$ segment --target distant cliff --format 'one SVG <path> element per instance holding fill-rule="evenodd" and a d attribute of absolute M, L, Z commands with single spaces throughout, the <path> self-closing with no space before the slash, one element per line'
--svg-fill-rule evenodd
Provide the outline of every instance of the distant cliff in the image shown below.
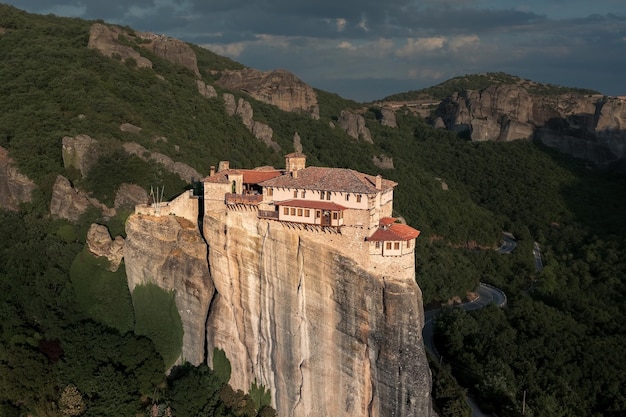
<path fill-rule="evenodd" d="M 557 95 L 532 95 L 523 87 L 516 85 L 493 85 L 483 90 L 466 90 L 455 93 L 443 100 L 433 114 L 433 122 L 435 126 L 459 132 L 466 132 L 472 141 L 507 141 L 519 139 L 535 138 L 547 145 L 556 148 L 565 153 L 600 164 L 608 163 L 626 157 L 626 100 L 620 98 L 570 93 Z"/>
<path fill-rule="evenodd" d="M 248 211 L 208 212 L 204 219 L 204 236 L 208 245 L 208 261 L 202 247 L 207 248 L 198 230 L 170 216 L 133 215 L 128 219 L 125 262 L 131 288 L 140 283 L 151 282 L 168 289 L 174 289 L 185 332 L 183 357 L 196 363 L 211 355 L 214 347 L 224 349 L 232 365 L 231 385 L 246 391 L 254 380 L 271 389 L 273 403 L 280 416 L 431 416 L 430 375 L 422 341 L 423 313 L 421 296 L 412 268 L 390 276 L 377 273 L 375 267 L 365 270 L 357 260 L 333 246 L 331 237 L 315 232 L 295 231 L 278 222 L 258 219 Z"/>

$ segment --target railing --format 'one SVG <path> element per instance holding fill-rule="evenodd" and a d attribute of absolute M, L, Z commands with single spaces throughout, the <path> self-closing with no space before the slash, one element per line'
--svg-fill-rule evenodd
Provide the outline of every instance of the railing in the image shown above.
<path fill-rule="evenodd" d="M 225 194 L 225 204 L 237 204 L 256 205 L 263 201 L 263 196 L 259 194 L 240 194 L 229 193 Z"/>
<path fill-rule="evenodd" d="M 278 211 L 258 210 L 258 217 L 261 218 L 267 219 L 278 220 L 279 216 L 279 215 Z"/>

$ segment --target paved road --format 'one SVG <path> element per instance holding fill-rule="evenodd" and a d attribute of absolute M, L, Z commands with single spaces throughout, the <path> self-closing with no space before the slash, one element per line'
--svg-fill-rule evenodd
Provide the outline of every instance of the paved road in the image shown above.
<path fill-rule="evenodd" d="M 498 252 L 502 254 L 511 253 L 516 247 L 516 241 L 513 235 L 512 234 L 507 232 L 508 233 L 504 233 L 503 238 L 502 247 L 498 248 Z"/>
<path fill-rule="evenodd" d="M 535 259 L 536 272 L 540 272 L 543 269 L 543 265 L 541 255 L 539 244 L 536 242 L 534 242 L 533 254 Z"/>
<path fill-rule="evenodd" d="M 470 302 L 463 303 L 456 306 L 467 311 L 479 309 L 493 303 L 501 307 L 506 305 L 507 301 L 505 293 L 499 289 L 488 284 L 480 283 L 476 291 L 478 298 Z M 434 320 L 440 311 L 439 309 L 425 311 L 425 322 L 423 330 L 423 339 L 425 347 L 438 361 L 441 358 L 434 344 Z M 468 403 L 472 411 L 472 417 L 486 417 L 489 416 L 483 413 L 472 399 L 468 397 Z"/>

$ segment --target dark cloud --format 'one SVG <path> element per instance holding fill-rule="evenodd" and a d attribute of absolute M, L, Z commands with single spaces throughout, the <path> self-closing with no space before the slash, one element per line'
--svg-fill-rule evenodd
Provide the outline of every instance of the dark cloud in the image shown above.
<path fill-rule="evenodd" d="M 162 33 L 207 47 L 249 66 L 261 69 L 286 68 L 316 87 L 328 89 L 356 99 L 369 100 L 396 92 L 429 86 L 454 76 L 476 72 L 503 71 L 544 82 L 602 89 L 607 94 L 626 94 L 622 73 L 626 58 L 626 2 L 619 0 L 526 0 L 522 3 L 513 0 L 319 0 L 315 2 L 298 0 L 111 0 L 8 0 L 10 4 L 31 12 L 53 13 L 107 21 L 130 26 L 138 30 Z"/>

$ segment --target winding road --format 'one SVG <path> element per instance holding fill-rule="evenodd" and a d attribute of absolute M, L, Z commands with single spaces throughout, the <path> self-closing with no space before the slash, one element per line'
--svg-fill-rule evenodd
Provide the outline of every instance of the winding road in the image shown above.
<path fill-rule="evenodd" d="M 501 290 L 495 287 L 485 283 L 479 283 L 476 293 L 479 297 L 471 301 L 454 306 L 467 311 L 480 309 L 492 303 L 500 307 L 504 307 L 507 302 L 506 294 Z M 441 309 L 432 309 L 424 312 L 425 318 L 422 332 L 424 345 L 427 351 L 431 353 L 437 360 L 442 359 L 434 344 L 434 320 Z M 500 254 L 507 254 L 512 252 L 516 247 L 516 242 L 512 234 L 504 233 L 503 242 L 501 247 L 497 249 Z M 490 417 L 490 415 L 484 414 L 470 397 L 467 397 L 467 402 L 471 409 L 473 417 Z M 537 265 L 541 264 L 541 259 L 538 246 L 535 242 L 535 248 L 534 253 Z"/>

